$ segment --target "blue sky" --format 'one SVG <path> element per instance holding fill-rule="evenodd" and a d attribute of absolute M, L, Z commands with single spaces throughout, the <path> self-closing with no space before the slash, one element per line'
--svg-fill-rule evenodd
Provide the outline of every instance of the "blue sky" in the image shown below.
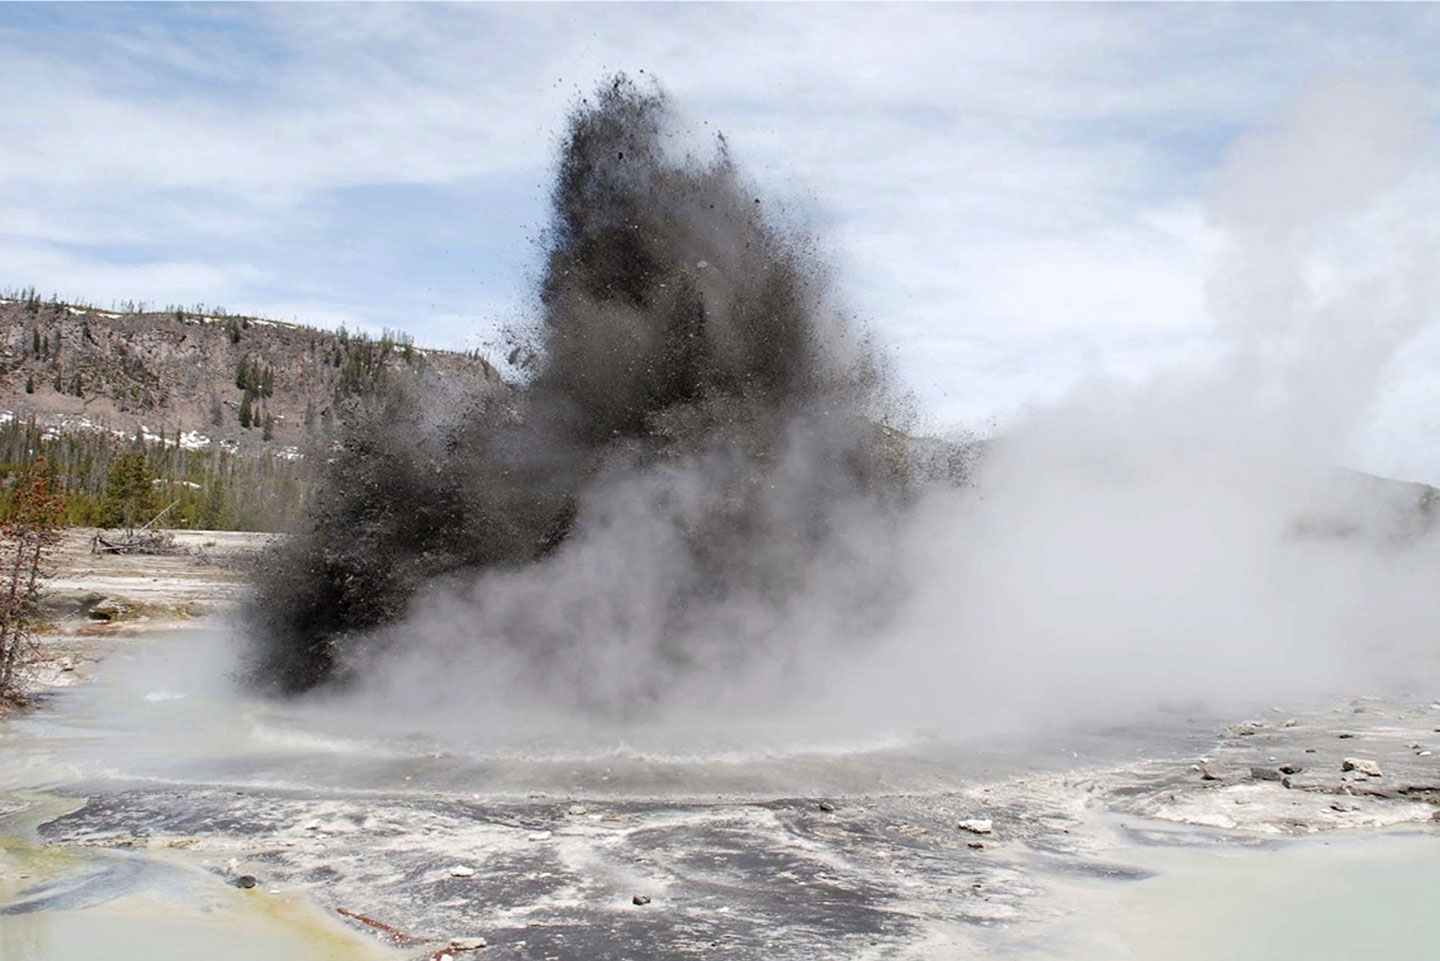
<path fill-rule="evenodd" d="M 1139 376 L 1206 353 L 1214 338 L 1215 251 L 1227 227 L 1215 216 L 1215 182 L 1238 148 L 1321 84 L 1400 84 L 1432 119 L 1440 76 L 1440 9 L 1426 5 L 402 5 L 1 4 L 0 33 L 0 282 L 105 304 L 120 300 L 214 305 L 304 322 L 406 328 L 425 346 L 482 347 L 500 324 L 526 317 L 538 264 L 551 164 L 569 106 L 613 70 L 657 76 L 680 109 L 697 150 L 720 129 L 773 207 L 820 230 L 835 271 L 837 301 L 873 326 L 934 428 L 1003 422 L 1018 406 L 1100 373 Z M 1387 375 L 1380 440 L 1364 442 L 1382 468 L 1440 476 L 1440 457 L 1414 452 L 1440 420 L 1423 348 L 1414 348 Z"/>

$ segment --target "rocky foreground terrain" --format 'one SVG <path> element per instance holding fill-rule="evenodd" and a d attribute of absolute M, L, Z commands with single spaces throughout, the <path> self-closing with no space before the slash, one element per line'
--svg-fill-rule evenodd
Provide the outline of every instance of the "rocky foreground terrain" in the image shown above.
<path fill-rule="evenodd" d="M 30 684 L 38 694 L 91 679 L 101 659 L 122 646 L 159 633 L 187 628 L 232 605 L 244 587 L 250 559 L 276 535 L 263 533 L 224 531 L 172 531 L 165 534 L 174 549 L 164 554 L 110 554 L 95 551 L 93 538 L 106 533 L 89 528 L 66 528 L 48 563 L 52 576 L 47 580 L 42 623 L 36 632 L 36 655 L 28 667 Z"/>
<path fill-rule="evenodd" d="M 0 915 L 82 910 L 139 894 L 203 888 L 215 899 L 307 900 L 391 958 L 479 957 L 552 961 L 726 957 L 775 961 L 839 958 L 1079 957 L 1065 932 L 1082 925 L 1097 884 L 1112 892 L 1152 876 L 1141 851 L 1193 847 L 1270 848 L 1406 825 L 1440 831 L 1440 704 L 1424 697 L 1359 698 L 1280 710 L 1227 726 L 1171 719 L 1169 729 L 1110 731 L 1067 749 L 1011 753 L 917 744 L 898 750 L 770 761 L 615 758 L 486 760 L 402 740 L 332 744 L 304 716 L 238 702 L 222 710 L 238 731 L 263 730 L 269 739 L 232 756 L 201 753 L 193 765 L 147 734 L 123 731 L 158 768 L 125 773 L 122 748 L 97 747 L 108 775 L 96 778 L 81 767 L 62 782 L 0 791 L 0 815 L 30 838 L 13 849 Z M 91 553 L 92 531 L 73 530 L 59 553 L 39 684 L 78 691 L 101 659 L 131 660 L 182 628 L 214 623 L 242 589 L 246 559 L 269 535 L 185 532 L 173 554 L 116 556 Z M 62 732 L 83 731 L 96 710 L 41 699 L 34 728 L 5 750 L 29 758 L 51 713 Z M 182 696 L 162 688 L 144 698 Z"/>
<path fill-rule="evenodd" d="M 2 911 L 75 910 L 145 890 L 210 885 L 232 898 L 306 898 L 395 957 L 549 959 L 683 959 L 720 955 L 746 959 L 933 958 L 971 955 L 1067 957 L 1063 932 L 1083 915 L 1085 885 L 1129 885 L 1151 876 L 1136 852 L 1163 846 L 1279 847 L 1321 834 L 1348 834 L 1410 824 L 1432 831 L 1440 808 L 1440 704 L 1421 698 L 1359 698 L 1176 735 L 1130 731 L 1106 735 L 1084 750 L 987 761 L 961 752 L 947 759 L 921 744 L 896 753 L 780 761 L 762 779 L 740 761 L 561 760 L 506 773 L 505 760 L 481 761 L 419 746 L 396 755 L 393 743 L 338 758 L 338 778 L 303 753 L 264 754 L 176 777 L 80 779 L 26 796 L 36 840 L 48 850 L 108 852 L 80 876 L 33 878 L 17 888 Z M 238 590 L 237 561 L 260 543 L 254 536 L 185 535 L 197 553 L 163 558 L 96 558 L 74 531 L 56 585 L 74 607 L 47 643 L 80 659 L 55 677 L 80 678 L 109 646 L 162 643 L 136 639 L 221 607 Z M 234 716 L 239 726 L 280 723 L 269 709 Z"/>
<path fill-rule="evenodd" d="M 1063 890 L 1078 878 L 1125 884 L 1150 874 L 1127 860 L 1136 845 L 1278 845 L 1300 835 L 1434 821 L 1440 805 L 1440 774 L 1427 745 L 1440 744 L 1440 705 L 1363 701 L 1348 709 L 1232 727 L 1205 756 L 969 782 L 960 774 L 947 790 L 813 797 L 621 797 L 598 785 L 595 796 L 539 794 L 522 799 L 435 794 L 425 790 L 326 793 L 170 784 L 75 795 L 75 809 L 40 826 L 48 844 L 185 851 L 228 879 L 249 875 L 271 892 L 302 890 L 341 915 L 382 922 L 376 934 L 423 958 L 442 953 L 452 937 L 483 937 L 490 957 L 519 959 L 690 958 L 723 951 L 728 957 L 776 959 L 954 957 L 969 949 L 1017 948 L 1071 911 Z"/>

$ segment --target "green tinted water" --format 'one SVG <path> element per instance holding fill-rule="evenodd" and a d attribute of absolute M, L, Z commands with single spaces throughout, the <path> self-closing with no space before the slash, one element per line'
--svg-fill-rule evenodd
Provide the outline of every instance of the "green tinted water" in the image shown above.
<path fill-rule="evenodd" d="M 257 961 L 387 961 L 398 954 L 326 915 L 300 894 L 261 887 L 245 890 L 230 885 L 192 858 L 148 852 L 118 852 L 42 845 L 33 838 L 34 823 L 61 810 L 58 804 L 31 796 L 32 806 L 0 819 L 0 958 L 4 961 L 74 961 L 96 957 L 116 961 Z"/>
<path fill-rule="evenodd" d="M 365 961 L 397 956 L 340 929 L 303 904 L 259 893 L 236 891 L 230 900 L 207 905 L 183 904 L 146 895 L 128 896 L 79 911 L 43 911 L 0 919 L 0 956 L 9 961 L 70 961 L 100 957 L 110 961 L 257 961 Z"/>
<path fill-rule="evenodd" d="M 1413 833 L 1309 840 L 1270 850 L 1217 848 L 1150 850 L 1137 860 L 1161 874 L 1118 890 L 1116 930 L 1124 947 L 1114 956 L 1152 961 L 1344 961 L 1437 961 L 1440 957 L 1440 832 Z"/>

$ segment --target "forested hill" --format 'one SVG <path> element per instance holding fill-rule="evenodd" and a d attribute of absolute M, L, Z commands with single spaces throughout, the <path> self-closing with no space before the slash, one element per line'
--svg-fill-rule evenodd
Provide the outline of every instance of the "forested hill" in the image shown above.
<path fill-rule="evenodd" d="M 435 376 L 498 379 L 494 369 L 477 355 L 417 349 L 406 335 L 395 333 L 376 338 L 344 331 L 326 331 L 259 318 L 193 313 L 177 307 L 163 312 L 110 311 L 43 301 L 32 295 L 0 299 L 0 409 L 27 420 L 32 414 L 44 425 L 78 425 L 84 422 L 131 435 L 138 429 L 158 436 L 193 435 L 192 446 L 206 441 L 234 448 L 301 446 L 350 400 L 375 389 L 397 373 L 424 368 Z"/>
<path fill-rule="evenodd" d="M 137 454 L 158 506 L 176 502 L 172 517 L 181 526 L 272 528 L 282 525 L 304 494 L 304 454 L 331 434 L 346 412 L 400 377 L 499 381 L 497 372 L 480 355 L 420 349 L 401 332 L 372 336 L 197 309 L 111 310 L 44 300 L 28 291 L 0 297 L 0 518 L 6 515 L 12 478 L 42 454 L 71 494 L 71 522 L 102 524 L 117 519 L 115 497 L 106 506 L 107 482 L 126 474 L 126 490 L 134 490 Z M 121 471 L 114 471 L 117 459 L 129 456 Z"/>

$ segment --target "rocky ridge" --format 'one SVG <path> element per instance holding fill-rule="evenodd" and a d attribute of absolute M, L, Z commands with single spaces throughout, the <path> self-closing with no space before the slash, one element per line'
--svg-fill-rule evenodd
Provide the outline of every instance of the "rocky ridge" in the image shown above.
<path fill-rule="evenodd" d="M 411 375 L 452 382 L 499 381 L 498 372 L 479 355 L 417 348 L 403 333 L 377 338 L 345 331 L 328 331 L 266 319 L 170 310 L 165 312 L 111 311 L 28 298 L 0 298 L 0 413 L 59 429 L 89 429 L 166 439 L 195 449 L 217 444 L 233 449 L 298 448 L 376 388 L 394 378 Z M 241 423 L 247 391 L 241 384 L 242 365 L 253 381 L 248 428 Z"/>

